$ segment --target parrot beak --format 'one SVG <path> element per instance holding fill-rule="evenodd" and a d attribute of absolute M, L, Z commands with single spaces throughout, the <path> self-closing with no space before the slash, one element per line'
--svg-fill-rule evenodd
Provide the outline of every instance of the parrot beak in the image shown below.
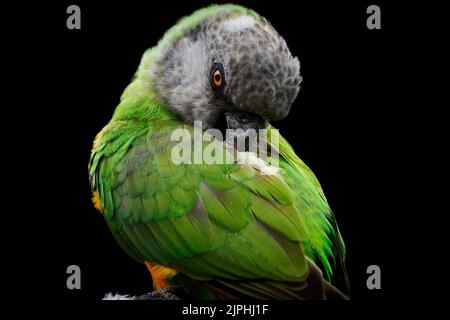
<path fill-rule="evenodd" d="M 256 130 L 263 129 L 267 127 L 268 123 L 265 119 L 258 115 L 257 114 L 239 111 L 233 111 L 227 112 L 225 114 L 226 125 L 228 129 L 232 129 L 236 130 L 241 129 L 245 132 L 250 129 Z"/>
<path fill-rule="evenodd" d="M 233 146 L 236 150 L 241 151 L 249 151 L 251 145 L 255 146 L 258 144 L 259 134 L 259 129 L 264 129 L 268 126 L 268 122 L 263 118 L 257 114 L 239 111 L 231 111 L 224 114 L 226 129 L 232 129 L 227 131 L 227 140 L 228 144 Z M 244 143 L 240 145 L 237 141 L 244 141 Z"/>

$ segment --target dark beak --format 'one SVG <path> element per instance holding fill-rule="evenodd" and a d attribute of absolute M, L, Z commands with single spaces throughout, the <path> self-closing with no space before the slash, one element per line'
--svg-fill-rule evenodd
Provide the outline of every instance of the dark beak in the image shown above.
<path fill-rule="evenodd" d="M 260 129 L 264 129 L 268 126 L 268 122 L 263 118 L 257 114 L 239 111 L 229 111 L 224 114 L 224 121 L 223 125 L 227 131 L 225 135 L 229 146 L 233 146 L 234 149 L 240 151 L 245 151 L 256 150 L 257 145 L 258 145 Z"/>
<path fill-rule="evenodd" d="M 225 112 L 226 125 L 228 129 L 235 129 L 233 130 L 242 129 L 245 133 L 248 129 L 252 129 L 258 131 L 259 129 L 263 129 L 267 127 L 268 123 L 265 119 L 258 115 L 253 113 L 249 113 L 240 111 Z"/>

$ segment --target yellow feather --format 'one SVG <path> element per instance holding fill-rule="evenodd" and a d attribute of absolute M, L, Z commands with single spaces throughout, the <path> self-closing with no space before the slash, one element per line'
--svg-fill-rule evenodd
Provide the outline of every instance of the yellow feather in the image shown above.
<path fill-rule="evenodd" d="M 150 272 L 152 277 L 154 289 L 157 290 L 161 289 L 169 286 L 168 280 L 177 274 L 176 270 L 166 266 L 160 265 L 155 264 L 150 261 L 145 261 L 145 264 Z"/>
<path fill-rule="evenodd" d="M 98 211 L 102 212 L 101 203 L 98 192 L 96 190 L 93 194 L 92 201 L 94 205 L 94 206 Z"/>

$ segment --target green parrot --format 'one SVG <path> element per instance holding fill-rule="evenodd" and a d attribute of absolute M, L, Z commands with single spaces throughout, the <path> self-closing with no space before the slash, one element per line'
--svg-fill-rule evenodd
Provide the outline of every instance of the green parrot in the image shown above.
<path fill-rule="evenodd" d="M 344 261 L 345 250 L 337 225 L 318 180 L 283 137 L 279 135 L 274 144 L 275 130 L 269 122 L 286 117 L 299 91 L 301 81 L 299 60 L 291 54 L 284 40 L 266 19 L 252 10 L 236 5 L 212 5 L 182 19 L 166 32 L 156 46 L 147 50 L 131 83 L 125 90 L 111 120 L 95 138 L 89 164 L 89 173 L 94 205 L 102 214 L 116 241 L 134 259 L 145 264 L 151 273 L 154 289 L 175 288 L 187 296 L 202 299 L 317 299 L 346 297 L 329 281 L 337 275 L 346 281 Z M 251 160 L 217 163 L 174 162 L 173 151 L 178 143 L 172 136 L 174 131 L 181 129 L 195 135 L 195 122 L 199 122 L 201 132 L 214 128 L 234 129 L 242 133 L 251 128 L 268 130 L 266 142 L 273 148 L 270 156 Z M 217 141 L 226 155 L 241 153 L 225 141 Z M 278 158 L 276 169 L 270 174 L 264 173 L 264 167 L 273 167 L 272 159 Z M 195 145 L 193 138 L 187 142 L 190 147 Z"/>

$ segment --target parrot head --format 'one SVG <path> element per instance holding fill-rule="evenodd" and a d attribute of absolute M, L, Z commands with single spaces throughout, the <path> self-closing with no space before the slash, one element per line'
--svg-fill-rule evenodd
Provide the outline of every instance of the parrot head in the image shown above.
<path fill-rule="evenodd" d="M 181 20 L 174 28 L 179 28 L 180 35 L 172 38 L 159 55 L 156 66 L 152 71 L 151 77 L 160 100 L 164 102 L 170 110 L 187 122 L 201 121 L 204 128 L 218 127 L 222 116 L 228 128 L 264 128 L 269 120 L 279 120 L 286 117 L 299 91 L 301 81 L 299 60 L 291 54 L 285 41 L 266 19 L 249 10 L 220 10 L 221 5 L 215 12 L 202 19 L 190 19 L 195 20 L 189 28 L 182 25 L 188 22 Z"/>

